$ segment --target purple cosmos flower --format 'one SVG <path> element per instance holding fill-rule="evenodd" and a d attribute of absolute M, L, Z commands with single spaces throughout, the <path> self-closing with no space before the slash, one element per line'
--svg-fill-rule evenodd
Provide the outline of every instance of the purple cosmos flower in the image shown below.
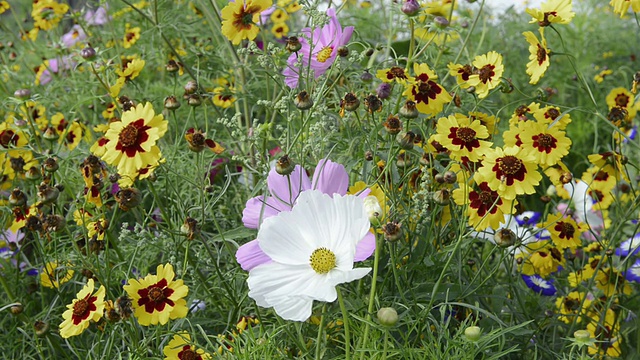
<path fill-rule="evenodd" d="M 21 232 L 19 230 L 15 232 L 7 228 L 0 236 L 0 245 L 2 245 L 0 248 L 0 258 L 8 258 L 12 257 L 16 253 L 20 246 L 20 241 L 26 236 Z"/>
<path fill-rule="evenodd" d="M 319 162 L 315 169 L 313 179 L 309 178 L 301 166 L 296 165 L 292 173 L 287 176 L 280 175 L 273 169 L 268 173 L 267 182 L 270 196 L 259 196 L 249 199 L 243 212 L 243 224 L 248 228 L 257 229 L 264 219 L 292 209 L 300 193 L 307 190 L 317 190 L 330 195 L 336 194 L 345 195 L 348 189 L 349 179 L 345 168 L 340 164 L 324 159 Z M 236 254 L 236 259 L 243 269 L 248 271 L 261 264 L 272 261 L 261 249 L 257 240 L 253 240 L 239 248 Z M 356 246 L 355 262 L 362 261 L 368 258 L 373 252 L 375 248 L 375 237 L 372 233 L 368 233 Z M 366 190 L 359 196 L 367 196 L 370 191 Z"/>
<path fill-rule="evenodd" d="M 37 75 L 36 84 L 46 85 L 48 83 L 52 80 L 52 73 L 56 74 L 62 71 L 68 70 L 74 67 L 76 63 L 71 58 L 71 56 L 62 56 L 64 57 L 49 59 L 48 63 L 44 69 L 41 74 Z"/>
<path fill-rule="evenodd" d="M 619 247 L 614 251 L 617 256 L 625 257 L 631 255 L 636 255 L 640 250 L 640 234 L 636 234 L 636 235 L 622 242 Z"/>
<path fill-rule="evenodd" d="M 69 32 L 65 33 L 61 38 L 61 42 L 62 42 L 65 48 L 71 48 L 78 43 L 86 40 L 87 36 L 81 26 L 76 24 L 72 28 Z"/>
<path fill-rule="evenodd" d="M 546 280 L 538 275 L 532 275 L 530 276 L 522 274 L 522 278 L 529 288 L 530 288 L 541 295 L 548 296 L 552 296 L 556 294 L 556 289 L 553 283 L 553 279 Z"/>
<path fill-rule="evenodd" d="M 109 4 L 105 4 L 104 7 L 99 7 L 95 11 L 91 10 L 86 12 L 84 18 L 88 25 L 96 26 L 105 24 L 110 21 L 111 17 L 107 15 L 108 5 Z"/>
<path fill-rule="evenodd" d="M 285 82 L 290 88 L 296 88 L 299 82 L 300 74 L 306 74 L 308 69 L 315 79 L 324 74 L 332 65 L 337 55 L 338 48 L 348 43 L 354 30 L 354 26 L 348 26 L 343 29 L 337 19 L 335 10 L 330 8 L 326 13 L 330 18 L 329 23 L 321 28 L 317 28 L 312 32 L 312 28 L 305 28 L 301 30 L 300 42 L 302 47 L 297 53 L 291 54 L 287 61 L 288 65 L 284 70 Z M 299 56 L 302 56 L 302 63 L 301 67 L 296 65 Z M 312 41 L 314 45 L 310 45 L 309 41 Z"/>
<path fill-rule="evenodd" d="M 628 281 L 640 282 L 640 259 L 637 259 L 635 263 L 630 267 L 629 267 L 625 273 L 625 276 Z"/>

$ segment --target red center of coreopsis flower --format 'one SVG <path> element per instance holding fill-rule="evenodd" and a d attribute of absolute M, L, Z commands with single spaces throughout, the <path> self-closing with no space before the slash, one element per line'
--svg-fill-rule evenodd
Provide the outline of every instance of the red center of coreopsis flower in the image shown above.
<path fill-rule="evenodd" d="M 541 133 L 532 137 L 533 143 L 533 147 L 537 148 L 539 152 L 546 152 L 548 155 L 552 151 L 557 147 L 557 139 L 552 136 L 548 134 Z"/>
<path fill-rule="evenodd" d="M 163 279 L 158 282 L 146 288 L 138 290 L 139 298 L 138 303 L 139 307 L 144 305 L 146 312 L 151 314 L 155 311 L 163 311 L 166 305 L 173 306 L 176 304 L 169 297 L 173 294 L 174 290 L 167 287 L 167 279 Z"/>
<path fill-rule="evenodd" d="M 67 125 L 67 123 L 65 119 L 61 119 L 59 124 L 57 125 L 56 130 L 59 132 L 64 132 L 65 128 Z"/>
<path fill-rule="evenodd" d="M 617 106 L 622 107 L 627 107 L 627 106 L 629 102 L 629 98 L 627 95 L 623 94 L 618 94 L 615 98 L 615 102 Z"/>
<path fill-rule="evenodd" d="M 551 248 L 550 251 L 550 253 L 553 259 L 559 262 L 561 262 L 562 258 L 562 253 L 556 248 Z"/>
<path fill-rule="evenodd" d="M 460 69 L 459 68 L 457 72 L 463 81 L 468 81 L 470 76 L 471 75 L 473 74 L 473 69 L 470 64 L 465 64 Z"/>
<path fill-rule="evenodd" d="M 487 182 L 484 182 L 479 185 L 479 191 L 472 191 L 469 193 L 470 207 L 476 210 L 477 214 L 481 217 L 485 215 L 488 212 L 492 214 L 495 214 L 499 207 L 503 203 L 499 196 L 497 192 L 490 189 Z"/>
<path fill-rule="evenodd" d="M 555 120 L 560 114 L 559 110 L 554 108 L 551 108 L 544 113 L 544 117 L 548 119 Z"/>
<path fill-rule="evenodd" d="M 595 174 L 594 179 L 596 181 L 607 181 L 609 177 L 610 176 L 608 172 L 600 170 Z"/>
<path fill-rule="evenodd" d="M 246 30 L 250 29 L 253 24 L 253 15 L 262 9 L 258 6 L 253 5 L 247 8 L 243 7 L 239 12 L 234 14 L 233 26 L 237 29 L 241 30 L 246 28 Z"/>
<path fill-rule="evenodd" d="M 95 296 L 91 296 L 91 294 L 87 294 L 84 299 L 79 299 L 74 303 L 72 311 L 72 316 L 73 324 L 76 325 L 89 318 L 90 314 L 97 309 L 95 302 L 98 298 Z"/>
<path fill-rule="evenodd" d="M 580 300 L 568 297 L 566 298 L 565 298 L 563 302 L 564 308 L 568 311 L 574 311 L 579 309 L 580 305 Z"/>
<path fill-rule="evenodd" d="M 429 76 L 426 74 L 422 74 L 417 77 L 417 85 L 413 87 L 412 92 L 414 96 L 416 102 L 429 103 L 430 99 L 435 99 L 442 91 L 442 89 L 436 82 L 429 80 Z"/>
<path fill-rule="evenodd" d="M 388 80 L 392 80 L 396 78 L 405 80 L 407 79 L 407 75 L 405 73 L 404 69 L 399 67 L 392 67 L 387 71 L 386 76 Z"/>
<path fill-rule="evenodd" d="M 139 119 L 131 123 L 121 130 L 118 139 L 118 143 L 116 146 L 116 150 L 123 152 L 129 157 L 134 157 L 139 152 L 146 152 L 141 146 L 141 144 L 147 141 L 149 137 L 147 131 L 151 127 L 144 125 L 144 119 Z"/>
<path fill-rule="evenodd" d="M 546 61 L 547 57 L 547 52 L 544 47 L 539 44 L 537 44 L 537 60 L 539 65 L 541 65 Z"/>
<path fill-rule="evenodd" d="M 523 181 L 526 175 L 526 168 L 521 160 L 514 156 L 509 155 L 502 157 L 496 159 L 496 163 L 492 169 L 495 173 L 497 178 L 501 180 L 505 179 L 507 187 L 513 185 L 514 180 Z"/>
<path fill-rule="evenodd" d="M 190 345 L 186 345 L 181 349 L 183 350 L 178 353 L 178 359 L 183 360 L 201 360 L 202 358 L 196 351 L 192 350 Z"/>
<path fill-rule="evenodd" d="M 554 226 L 554 230 L 558 231 L 559 233 L 559 237 L 563 239 L 572 239 L 575 233 L 575 229 L 573 225 L 571 223 L 560 221 Z"/>
<path fill-rule="evenodd" d="M 592 198 L 595 202 L 599 202 L 603 200 L 604 198 L 604 193 L 603 195 L 602 191 L 593 189 L 588 192 L 588 195 L 592 197 Z"/>
<path fill-rule="evenodd" d="M 496 75 L 495 74 L 494 70 L 496 65 L 488 64 L 479 69 L 478 73 L 480 81 L 485 84 L 492 79 L 492 77 Z"/>
<path fill-rule="evenodd" d="M 8 148 L 10 144 L 11 145 L 16 146 L 19 139 L 19 138 L 15 133 L 13 130 L 7 129 L 0 132 L 0 145 L 4 148 Z"/>
<path fill-rule="evenodd" d="M 546 27 L 544 26 L 548 26 L 552 23 L 549 20 L 549 16 L 557 16 L 557 12 L 553 11 L 551 12 L 545 12 L 544 15 L 543 20 L 538 22 L 539 26 Z"/>
<path fill-rule="evenodd" d="M 135 38 L 136 34 L 133 32 L 127 32 L 125 36 L 127 42 L 129 42 L 133 39 Z"/>
<path fill-rule="evenodd" d="M 460 147 L 460 149 L 465 148 L 469 151 L 471 151 L 475 148 L 480 147 L 480 143 L 476 137 L 476 131 L 468 127 L 461 127 L 457 128 L 452 126 L 448 138 L 452 139 L 452 144 Z"/>

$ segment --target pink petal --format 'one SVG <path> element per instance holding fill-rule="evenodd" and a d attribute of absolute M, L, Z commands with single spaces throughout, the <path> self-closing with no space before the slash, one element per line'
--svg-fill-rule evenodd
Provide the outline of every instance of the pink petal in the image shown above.
<path fill-rule="evenodd" d="M 349 183 L 349 178 L 346 170 L 343 165 L 325 159 L 319 161 L 318 166 L 317 164 L 311 185 L 311 189 L 316 189 L 326 194 L 333 195 L 335 192 L 341 195 L 345 195 L 347 191 Z"/>
<path fill-rule="evenodd" d="M 236 260 L 241 266 L 244 271 L 249 271 L 257 266 L 270 262 L 271 260 L 261 249 L 257 240 L 258 239 L 250 241 L 250 242 L 239 247 L 236 253 Z"/>
<path fill-rule="evenodd" d="M 354 262 L 358 262 L 363 261 L 367 259 L 372 255 L 375 250 L 376 246 L 376 239 L 374 233 L 369 232 L 362 238 L 364 239 L 360 240 L 356 246 L 356 250 L 354 258 Z"/>

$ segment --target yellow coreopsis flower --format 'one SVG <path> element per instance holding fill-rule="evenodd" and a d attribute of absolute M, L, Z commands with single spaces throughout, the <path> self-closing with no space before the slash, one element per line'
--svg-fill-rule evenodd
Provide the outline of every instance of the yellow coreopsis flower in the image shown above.
<path fill-rule="evenodd" d="M 123 177 L 137 178 L 139 171 L 150 165 L 157 164 L 162 156 L 156 143 L 167 131 L 168 123 L 161 114 L 155 115 L 153 108 L 149 102 L 144 105 L 139 104 L 134 108 L 123 113 L 121 121 L 111 122 L 104 138 L 100 139 L 92 149 L 97 154 L 106 162 L 117 167 L 119 174 Z"/>
<path fill-rule="evenodd" d="M 136 280 L 131 278 L 123 288 L 132 300 L 132 305 L 134 309 L 134 315 L 140 324 L 144 326 L 159 324 L 163 325 L 167 323 L 169 319 L 174 319 L 186 317 L 188 310 L 186 302 L 184 298 L 188 293 L 188 287 L 184 285 L 183 280 L 174 280 L 175 275 L 172 264 L 158 265 L 156 275 L 148 275 L 144 278 Z"/>
<path fill-rule="evenodd" d="M 523 33 L 528 43 L 530 44 L 529 49 L 530 55 L 529 57 L 530 61 L 527 65 L 526 69 L 526 73 L 531 77 L 530 84 L 536 84 L 545 73 L 550 64 L 550 58 L 549 60 L 550 51 L 547 46 L 546 40 L 544 37 L 544 28 L 540 27 L 539 29 L 540 37 L 539 41 L 533 32 L 528 31 Z"/>
<path fill-rule="evenodd" d="M 638 108 L 637 104 L 635 104 L 635 96 L 631 92 L 626 89 L 622 87 L 612 89 L 606 98 L 606 102 L 610 110 L 616 107 L 622 109 L 626 110 L 626 119 L 632 119 L 636 116 Z"/>
<path fill-rule="evenodd" d="M 565 132 L 560 130 L 555 126 L 550 127 L 544 124 L 536 123 L 531 122 L 522 128 L 518 136 L 522 143 L 521 147 L 527 153 L 532 154 L 535 158 L 537 163 L 543 167 L 554 165 L 560 161 L 564 156 L 568 154 L 571 144 L 571 140 L 565 134 Z"/>
<path fill-rule="evenodd" d="M 485 230 L 489 227 L 496 229 L 500 228 L 500 223 L 504 221 L 505 215 L 512 214 L 515 210 L 516 200 L 508 200 L 501 198 L 497 191 L 492 190 L 486 182 L 481 182 L 475 189 L 468 185 L 462 183 L 459 188 L 453 191 L 452 196 L 456 204 L 463 206 L 467 205 L 466 211 L 469 226 L 473 227 L 475 231 L 481 231 Z"/>
<path fill-rule="evenodd" d="M 203 350 L 192 345 L 191 336 L 185 331 L 175 334 L 168 344 L 164 347 L 163 352 L 165 356 L 165 360 L 205 360 L 211 358 L 210 354 L 208 354 Z"/>
<path fill-rule="evenodd" d="M 51 29 L 58 25 L 58 24 L 62 19 L 64 15 L 69 9 L 69 5 L 58 3 L 53 0 L 41 0 L 36 3 L 34 3 L 31 14 L 34 21 L 34 27 L 46 31 Z"/>
<path fill-rule="evenodd" d="M 238 45 L 243 39 L 254 40 L 261 29 L 257 25 L 260 21 L 260 13 L 268 8 L 272 5 L 272 1 L 266 0 L 247 0 L 245 1 L 239 1 L 231 2 L 221 11 L 222 23 L 222 32 L 234 45 Z"/>
<path fill-rule="evenodd" d="M 60 335 L 64 338 L 68 338 L 72 336 L 80 335 L 89 325 L 91 321 L 96 322 L 102 318 L 104 311 L 105 303 L 104 299 L 106 291 L 104 286 L 101 285 L 99 289 L 94 293 L 94 279 L 89 279 L 87 283 L 80 292 L 78 292 L 76 297 L 71 304 L 67 305 L 67 309 L 63 314 L 64 321 L 59 325 Z"/>
<path fill-rule="evenodd" d="M 541 4 L 540 9 L 533 9 L 529 8 L 525 11 L 534 18 L 529 23 L 537 23 L 541 26 L 548 26 L 553 23 L 562 24 L 568 24 L 576 14 L 572 10 L 572 0 L 549 0 Z"/>
<path fill-rule="evenodd" d="M 476 70 L 469 76 L 468 85 L 475 87 L 475 91 L 478 95 L 479 98 L 485 98 L 489 93 L 489 91 L 497 87 L 500 83 L 501 77 L 504 71 L 504 67 L 502 63 L 502 55 L 494 51 L 487 52 L 487 54 L 476 56 L 472 64 Z"/>
<path fill-rule="evenodd" d="M 521 273 L 525 275 L 538 275 L 544 278 L 557 271 L 565 262 L 562 252 L 555 247 L 548 241 L 537 241 L 526 245 L 524 251 L 516 255 L 516 258 L 522 259 L 518 261 Z"/>
<path fill-rule="evenodd" d="M 557 318 L 568 324 L 570 324 L 575 321 L 577 323 L 581 322 L 582 316 L 586 314 L 588 308 L 591 303 L 591 301 L 584 292 L 573 291 L 563 297 L 558 297 L 556 300 L 556 307 L 561 315 Z"/>
<path fill-rule="evenodd" d="M 538 172 L 538 168 L 534 156 L 517 147 L 505 147 L 505 149 L 497 148 L 487 153 L 482 163 L 482 167 L 475 173 L 474 180 L 479 184 L 486 181 L 491 189 L 497 191 L 502 198 L 509 200 L 513 200 L 518 195 L 535 193 L 535 186 L 537 186 L 542 178 L 542 175 Z"/>
<path fill-rule="evenodd" d="M 0 14 L 4 13 L 5 11 L 10 9 L 10 5 L 5 1 L 0 1 Z"/>
<path fill-rule="evenodd" d="M 437 122 L 437 131 L 430 139 L 430 141 L 434 140 L 450 151 L 450 158 L 457 160 L 462 160 L 475 162 L 481 159 L 490 148 L 493 143 L 480 139 L 485 139 L 490 137 L 486 127 L 481 124 L 479 120 L 472 121 L 466 116 L 460 114 L 456 114 L 440 118 Z"/>
<path fill-rule="evenodd" d="M 62 284 L 68 282 L 74 274 L 73 270 L 66 267 L 60 267 L 56 261 L 53 261 L 46 264 L 43 270 L 40 274 L 40 282 L 42 286 L 50 288 L 58 288 Z M 68 267 L 72 264 L 67 264 Z"/>
<path fill-rule="evenodd" d="M 130 27 L 130 24 L 126 24 L 126 28 L 122 46 L 126 49 L 131 48 L 140 38 L 141 29 L 138 27 Z"/>
<path fill-rule="evenodd" d="M 628 12 L 629 7 L 631 7 L 633 12 L 640 12 L 640 0 L 611 0 L 609 4 L 614 7 L 614 13 L 619 14 L 621 18 Z"/>
<path fill-rule="evenodd" d="M 556 247 L 560 249 L 570 248 L 571 249 L 575 249 L 582 245 L 580 237 L 582 233 L 586 230 L 586 228 L 569 217 L 565 217 L 560 213 L 548 215 L 545 222 L 539 225 L 542 228 L 546 229 L 550 234 L 552 240 Z"/>
<path fill-rule="evenodd" d="M 403 94 L 416 103 L 416 108 L 422 113 L 430 115 L 434 115 L 442 111 L 445 104 L 451 102 L 452 98 L 450 94 L 439 84 L 435 81 L 438 77 L 430 68 L 427 64 L 414 64 L 414 69 L 415 77 L 409 79 L 409 83 Z"/>

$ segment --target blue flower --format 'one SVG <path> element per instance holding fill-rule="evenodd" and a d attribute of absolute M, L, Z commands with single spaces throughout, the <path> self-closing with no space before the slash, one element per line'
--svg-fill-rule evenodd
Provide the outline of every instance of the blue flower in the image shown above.
<path fill-rule="evenodd" d="M 529 288 L 530 288 L 541 295 L 546 296 L 551 296 L 555 295 L 557 290 L 553 284 L 553 279 L 546 280 L 538 275 L 524 275 L 523 273 L 522 278 Z"/>
<path fill-rule="evenodd" d="M 625 257 L 631 255 L 636 255 L 640 250 L 640 233 L 625 241 L 622 242 L 615 252 L 617 256 Z"/>
<path fill-rule="evenodd" d="M 637 259 L 635 263 L 625 272 L 625 276 L 628 281 L 640 282 L 640 259 Z"/>

